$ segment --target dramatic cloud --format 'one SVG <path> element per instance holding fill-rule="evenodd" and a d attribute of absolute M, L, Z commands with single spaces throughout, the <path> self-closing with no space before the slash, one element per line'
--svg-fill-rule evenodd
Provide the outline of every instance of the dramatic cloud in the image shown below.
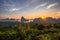
<path fill-rule="evenodd" d="M 25 15 L 28 15 L 31 16 L 33 14 L 35 16 L 35 15 L 39 15 L 39 16 L 43 14 L 41 12 L 46 13 L 46 15 L 49 14 L 49 16 L 52 15 L 54 13 L 55 14 L 55 12 L 56 12 L 60 10 L 60 5 L 59 4 L 60 4 L 60 0 L 0 0 L 0 16 L 1 14 L 8 15 L 9 16 L 10 14 L 14 14 L 15 16 L 16 14 L 19 15 L 20 14 L 22 16 L 23 15 L 25 16 Z M 48 11 L 49 13 L 47 13 L 45 11 Z M 3 17 L 6 17 L 2 15 Z M 54 8 L 52 9 L 52 8 Z M 51 12 L 51 13 L 50 13 Z M 14 13 L 15 13 L 15 14 Z M 60 13 L 59 13 L 60 14 Z"/>
<path fill-rule="evenodd" d="M 47 4 L 48 3 L 43 3 L 39 5 L 34 8 L 37 9 L 41 7 L 45 7 Z"/>
<path fill-rule="evenodd" d="M 58 5 L 58 3 L 55 3 L 48 5 L 47 8 L 48 9 L 53 7 L 57 5 Z"/>

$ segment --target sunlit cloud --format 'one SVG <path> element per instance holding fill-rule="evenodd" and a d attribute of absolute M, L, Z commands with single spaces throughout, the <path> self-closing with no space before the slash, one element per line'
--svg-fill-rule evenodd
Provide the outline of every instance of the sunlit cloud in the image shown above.
<path fill-rule="evenodd" d="M 57 5 L 58 5 L 58 3 L 55 3 L 48 5 L 47 8 L 48 9 L 53 7 Z"/>
<path fill-rule="evenodd" d="M 11 12 L 21 10 L 17 8 L 13 8 L 8 10 L 11 11 Z"/>
<path fill-rule="evenodd" d="M 56 0 L 54 1 L 54 0 L 53 1 L 52 0 L 19 0 L 19 1 L 18 0 L 8 0 L 8 1 L 7 0 L 2 0 L 0 1 L 0 14 L 1 16 L 0 16 L 0 18 L 5 18 L 6 16 L 7 18 L 13 18 L 14 17 L 14 18 L 20 18 L 20 16 L 24 16 L 28 18 L 35 18 L 35 17 L 40 17 L 40 16 L 47 16 L 47 17 L 50 17 L 50 16 L 53 17 L 53 16 L 55 17 L 54 15 L 57 15 L 56 17 L 60 17 L 60 12 L 57 12 L 58 11 L 60 10 L 60 5 L 59 5 L 60 4 L 60 1 L 59 0 Z M 4 14 L 4 15 L 1 15 L 1 14 Z M 11 17 L 10 15 L 12 15 Z M 14 15 L 16 15 L 15 17 Z M 52 8 L 54 8 L 52 9 Z M 51 9 L 50 9 L 51 8 Z M 57 13 L 56 12 L 57 12 Z M 5 15 L 5 16 L 4 15 Z M 7 15 L 8 15 L 8 16 Z M 17 17 L 18 16 L 18 17 Z"/>
<path fill-rule="evenodd" d="M 47 4 L 48 3 L 43 3 L 39 5 L 34 8 L 37 9 L 41 7 L 45 7 Z"/>
<path fill-rule="evenodd" d="M 59 11 L 54 14 L 54 18 L 60 18 L 60 11 Z"/>
<path fill-rule="evenodd" d="M 56 12 L 60 14 L 60 10 L 59 12 Z"/>

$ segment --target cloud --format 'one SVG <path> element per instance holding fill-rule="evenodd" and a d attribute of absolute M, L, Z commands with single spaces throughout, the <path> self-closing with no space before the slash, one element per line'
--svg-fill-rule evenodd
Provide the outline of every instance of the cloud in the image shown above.
<path fill-rule="evenodd" d="M 58 12 L 56 13 L 60 13 L 60 11 Z"/>
<path fill-rule="evenodd" d="M 41 7 L 43 7 L 47 5 L 47 3 L 43 3 L 39 5 L 34 8 L 37 9 Z"/>
<path fill-rule="evenodd" d="M 7 0 L 9 1 L 4 0 L 3 3 L 4 6 L 15 6 L 12 0 Z"/>
<path fill-rule="evenodd" d="M 8 10 L 11 11 L 11 12 L 21 10 L 17 8 L 12 8 Z"/>
<path fill-rule="evenodd" d="M 36 0 L 32 0 L 31 3 L 38 1 Z"/>
<path fill-rule="evenodd" d="M 37 1 L 38 0 L 31 0 L 30 3 L 27 4 L 31 4 Z"/>
<path fill-rule="evenodd" d="M 47 5 L 47 3 L 44 3 L 39 6 L 43 6 L 42 7 Z"/>
<path fill-rule="evenodd" d="M 54 3 L 49 5 L 48 4 L 47 9 L 48 9 L 53 7 L 57 5 L 59 3 Z"/>

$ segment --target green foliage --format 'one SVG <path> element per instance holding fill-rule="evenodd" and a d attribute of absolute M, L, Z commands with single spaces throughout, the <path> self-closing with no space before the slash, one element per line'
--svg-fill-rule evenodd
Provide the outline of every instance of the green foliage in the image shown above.
<path fill-rule="evenodd" d="M 13 25 L 7 24 L 6 23 L 1 25 L 0 26 L 0 40 L 60 40 L 60 25 L 58 24 L 53 24 L 45 26 L 45 25 L 38 23 L 32 23 L 32 26 L 31 23 L 21 24 L 22 23 L 17 24 L 17 23 Z M 16 25 L 18 26 L 15 26 Z"/>

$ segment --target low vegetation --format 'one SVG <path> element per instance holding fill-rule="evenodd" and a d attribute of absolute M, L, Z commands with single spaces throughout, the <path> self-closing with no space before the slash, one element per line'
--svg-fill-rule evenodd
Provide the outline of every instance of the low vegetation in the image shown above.
<path fill-rule="evenodd" d="M 0 27 L 0 40 L 60 40 L 60 24 L 52 24 L 46 25 L 38 23 L 23 23 L 25 24 L 19 23 L 17 25 L 17 23 L 13 25 L 5 23 L 6 24 L 1 24 Z"/>

